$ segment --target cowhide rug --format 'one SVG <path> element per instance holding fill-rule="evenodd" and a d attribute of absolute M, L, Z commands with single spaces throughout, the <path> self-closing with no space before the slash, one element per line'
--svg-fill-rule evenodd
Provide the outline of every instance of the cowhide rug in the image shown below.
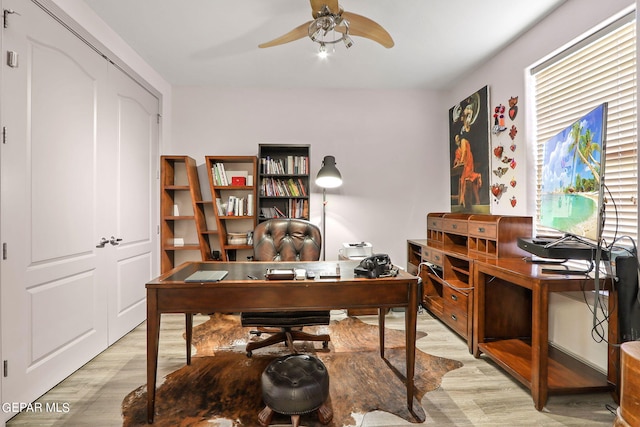
<path fill-rule="evenodd" d="M 273 359 L 288 352 L 285 345 L 277 345 L 253 351 L 253 358 L 247 358 L 244 347 L 248 340 L 255 338 L 249 334 L 250 328 L 243 328 L 237 315 L 214 314 L 207 322 L 194 327 L 193 343 L 197 351 L 190 366 L 185 366 L 168 375 L 157 389 L 154 425 L 159 427 L 172 426 L 235 426 L 258 426 L 257 414 L 264 406 L 261 395 L 260 374 Z M 406 373 L 404 331 L 385 329 L 385 359 L 380 358 L 378 327 L 367 324 L 356 318 L 349 317 L 338 321 L 333 321 L 329 326 L 304 328 L 307 332 L 330 333 L 331 341 L 328 350 L 322 350 L 321 343 L 295 342 L 298 352 L 311 352 L 326 365 L 330 378 L 330 395 L 328 404 L 334 412 L 330 427 L 351 426 L 357 424 L 354 415 L 378 410 L 389 412 L 413 423 L 424 422 L 425 414 L 420 402 L 425 393 L 438 388 L 445 373 L 463 366 L 460 362 L 427 354 L 416 349 L 414 414 L 407 409 L 405 379 Z M 126 395 L 122 405 L 124 427 L 146 425 L 146 384 Z M 316 415 L 312 413 L 301 416 L 301 424 L 310 427 L 321 427 Z M 272 424 L 290 424 L 290 417 L 275 415 Z M 427 334 L 418 332 L 419 339 Z"/>

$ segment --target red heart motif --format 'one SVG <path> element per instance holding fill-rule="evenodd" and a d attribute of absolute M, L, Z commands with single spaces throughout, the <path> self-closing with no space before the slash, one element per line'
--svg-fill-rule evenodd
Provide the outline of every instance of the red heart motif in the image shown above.
<path fill-rule="evenodd" d="M 516 149 L 516 144 L 514 143 L 513 142 L 510 146 L 510 149 L 513 153 Z"/>
<path fill-rule="evenodd" d="M 515 197 L 515 196 L 510 199 L 510 204 L 511 202 L 512 207 L 515 207 L 517 203 L 517 201 Z"/>
<path fill-rule="evenodd" d="M 495 156 L 499 158 L 502 156 L 503 150 L 503 146 L 497 146 L 499 147 L 495 147 L 493 151 Z"/>
<path fill-rule="evenodd" d="M 514 159 L 513 159 L 510 164 L 510 166 L 512 169 L 516 169 L 515 168 L 517 164 L 516 160 Z"/>
<path fill-rule="evenodd" d="M 510 182 L 510 185 L 515 188 L 517 183 L 518 182 L 514 179 L 516 178 L 512 179 Z"/>
<path fill-rule="evenodd" d="M 511 139 L 514 140 L 517 133 L 517 129 L 515 125 L 513 125 L 509 133 Z"/>
<path fill-rule="evenodd" d="M 502 188 L 501 190 L 500 186 L 493 184 L 491 190 L 493 194 L 493 195 L 497 197 L 502 193 Z"/>

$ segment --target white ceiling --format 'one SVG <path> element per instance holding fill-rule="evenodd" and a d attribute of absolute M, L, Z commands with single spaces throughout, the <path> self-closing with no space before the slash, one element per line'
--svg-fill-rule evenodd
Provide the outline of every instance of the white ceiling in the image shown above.
<path fill-rule="evenodd" d="M 393 36 L 395 47 L 387 49 L 368 39 L 353 37 L 354 45 L 348 50 L 341 44 L 335 45 L 335 51 L 325 60 L 316 56 L 318 45 L 307 38 L 283 45 L 260 50 L 257 45 L 277 37 L 312 18 L 308 0 L 84 0 L 93 10 L 171 84 L 264 88 L 362 88 L 385 89 L 408 88 L 435 89 L 445 88 L 504 47 L 566 0 L 344 0 L 340 5 L 347 11 L 368 17 L 383 26 Z"/>

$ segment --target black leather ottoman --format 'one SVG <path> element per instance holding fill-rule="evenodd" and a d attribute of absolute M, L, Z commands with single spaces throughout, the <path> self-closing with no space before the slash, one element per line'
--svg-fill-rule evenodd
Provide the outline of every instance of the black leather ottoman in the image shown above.
<path fill-rule="evenodd" d="M 329 377 L 325 366 L 318 358 L 308 355 L 294 354 L 277 358 L 266 367 L 261 378 L 263 399 L 266 406 L 258 415 L 259 422 L 263 427 L 269 425 L 275 412 L 291 416 L 293 427 L 299 427 L 300 414 L 305 414 L 317 410 L 318 418 L 323 425 L 331 421 L 333 414 L 332 410 L 325 403 L 329 394 Z"/>

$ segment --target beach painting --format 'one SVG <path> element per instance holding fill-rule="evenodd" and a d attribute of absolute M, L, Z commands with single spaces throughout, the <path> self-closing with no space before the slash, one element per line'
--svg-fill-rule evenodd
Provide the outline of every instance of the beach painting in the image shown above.
<path fill-rule="evenodd" d="M 598 229 L 599 205 L 602 170 L 600 161 L 604 158 L 607 104 L 602 104 L 569 126 L 545 143 L 541 180 L 540 224 L 573 235 L 597 241 Z"/>

